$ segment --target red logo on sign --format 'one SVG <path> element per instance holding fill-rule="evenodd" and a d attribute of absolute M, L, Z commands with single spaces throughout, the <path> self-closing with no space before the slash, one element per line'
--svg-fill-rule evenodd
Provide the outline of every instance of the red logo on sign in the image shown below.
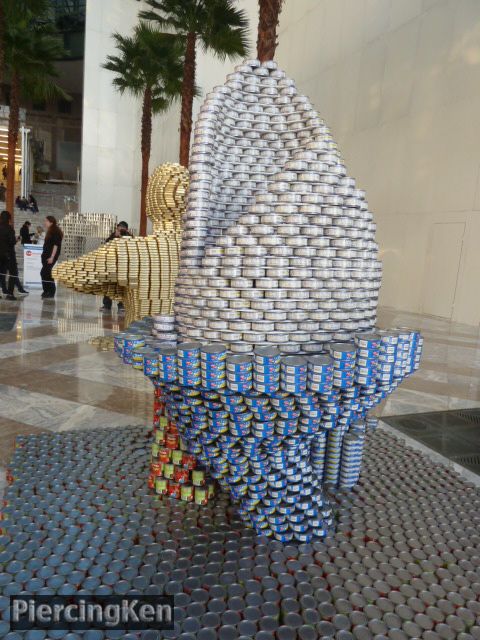
<path fill-rule="evenodd" d="M 29 256 L 33 255 L 32 254 L 32 253 L 29 249 L 27 252 L 26 250 L 26 255 Z"/>

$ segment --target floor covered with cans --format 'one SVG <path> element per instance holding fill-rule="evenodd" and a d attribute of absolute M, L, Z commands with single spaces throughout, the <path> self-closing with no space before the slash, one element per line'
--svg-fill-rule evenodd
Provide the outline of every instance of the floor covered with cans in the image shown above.
<path fill-rule="evenodd" d="M 122 315 L 100 313 L 101 299 L 60 290 L 55 301 L 41 301 L 39 291 L 16 303 L 0 300 L 0 492 L 5 489 L 6 468 L 13 455 L 16 436 L 33 435 L 17 453 L 18 474 L 29 473 L 10 490 L 18 503 L 8 525 L 23 527 L 14 540 L 24 551 L 13 565 L 8 538 L 3 539 L 1 592 L 22 577 L 33 581 L 33 588 L 49 589 L 48 579 L 61 587 L 73 579 L 88 589 L 101 578 L 105 587 L 181 590 L 178 614 L 185 640 L 230 640 L 241 636 L 260 640 L 333 637 L 347 638 L 479 638 L 480 556 L 478 477 L 462 472 L 462 478 L 438 456 L 415 441 L 410 449 L 384 423 L 370 438 L 360 486 L 353 493 L 339 496 L 336 534 L 324 544 L 285 547 L 252 538 L 223 495 L 206 508 L 159 500 L 146 492 L 146 426 L 151 424 L 152 389 L 143 376 L 123 365 L 113 353 L 102 351 L 88 342 L 93 336 L 108 335 L 122 328 Z M 407 325 L 420 329 L 426 341 L 420 370 L 400 387 L 376 412 L 381 416 L 480 406 L 479 329 L 430 318 L 383 309 L 380 313 L 380 326 Z M 37 531 L 50 496 L 51 530 Z M 79 542 L 75 518 L 87 517 L 90 524 L 82 533 L 91 537 Z M 107 486 L 115 516 L 107 525 L 105 490 Z M 34 505 L 30 490 L 34 484 L 41 486 L 42 500 Z M 89 562 L 92 547 L 110 544 L 96 560 Z M 48 484 L 47 462 L 52 473 L 62 474 L 57 483 Z M 62 574 L 57 569 L 58 558 L 50 558 L 62 552 Z M 34 560 L 41 546 L 42 568 Z M 92 460 L 80 454 L 87 446 Z M 105 463 L 109 456 L 115 458 L 115 465 Z M 88 431 L 101 425 L 102 431 Z"/>
<path fill-rule="evenodd" d="M 335 508 L 336 532 L 323 542 L 301 545 L 285 545 L 260 538 L 244 526 L 223 494 L 204 507 L 153 495 L 146 486 L 149 456 L 148 435 L 143 427 L 22 436 L 10 468 L 12 484 L 6 489 L 7 516 L 0 554 L 1 615 L 0 636 L 8 632 L 8 596 L 24 591 L 39 594 L 93 592 L 100 594 L 137 592 L 175 595 L 175 631 L 134 633 L 93 631 L 83 637 L 93 640 L 104 638 L 181 638 L 185 640 L 228 640 L 254 638 L 258 640 L 314 640 L 318 638 L 397 640 L 412 638 L 462 640 L 480 639 L 480 489 L 381 429 L 369 435 L 361 481 L 354 491 L 330 496 Z M 50 638 L 66 637 L 67 631 L 48 632 Z M 69 640 L 82 637 L 81 633 L 68 635 Z M 20 635 L 6 635 L 7 640 L 17 640 Z"/>

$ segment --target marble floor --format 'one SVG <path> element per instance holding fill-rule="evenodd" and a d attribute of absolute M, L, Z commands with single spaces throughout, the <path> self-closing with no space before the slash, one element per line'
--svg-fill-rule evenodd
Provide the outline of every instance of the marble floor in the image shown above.
<path fill-rule="evenodd" d="M 378 408 L 377 415 L 384 416 L 455 409 L 480 407 L 480 326 L 474 327 L 431 316 L 402 312 L 386 308 L 380 308 L 378 324 L 382 327 L 404 326 L 419 329 L 425 339 L 421 367 L 415 374 L 403 382 L 400 388 Z"/>
<path fill-rule="evenodd" d="M 114 310 L 111 315 L 101 315 L 101 299 L 60 289 L 55 301 L 41 301 L 40 291 L 32 290 L 29 296 L 18 302 L 0 301 L 0 471 L 4 470 L 13 448 L 15 436 L 44 430 L 57 431 L 103 426 L 149 425 L 151 419 L 152 397 L 150 384 L 142 375 L 122 365 L 113 353 L 101 351 L 88 343 L 90 337 L 110 334 L 122 328 L 123 318 Z M 421 330 L 425 338 L 425 349 L 421 369 L 376 411 L 379 416 L 455 408 L 480 406 L 480 329 L 423 316 L 382 309 L 380 315 L 380 326 L 410 326 Z"/>

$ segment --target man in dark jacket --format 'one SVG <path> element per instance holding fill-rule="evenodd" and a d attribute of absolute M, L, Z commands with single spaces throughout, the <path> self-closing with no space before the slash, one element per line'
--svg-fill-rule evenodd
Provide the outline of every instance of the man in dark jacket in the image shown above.
<path fill-rule="evenodd" d="M 105 243 L 111 242 L 114 239 L 126 236 L 132 236 L 128 229 L 128 225 L 126 221 L 122 221 L 117 224 L 115 229 L 105 241 Z M 104 312 L 110 312 L 112 308 L 112 299 L 104 295 L 102 307 L 99 309 Z M 122 302 L 118 302 L 118 312 L 124 312 L 124 306 Z"/>
<path fill-rule="evenodd" d="M 31 239 L 35 234 L 30 232 L 31 223 L 27 220 L 20 229 L 20 236 L 22 245 L 29 244 L 30 244 L 31 240 Z"/>
<path fill-rule="evenodd" d="M 1 212 L 0 217 L 0 285 L 3 293 L 7 300 L 16 300 L 13 292 L 16 284 L 20 293 L 27 294 L 28 292 L 24 290 L 18 277 L 18 269 L 15 252 L 16 239 L 14 230 L 10 223 L 11 219 L 11 214 L 6 210 Z M 6 276 L 7 272 L 10 275 L 7 288 Z"/>

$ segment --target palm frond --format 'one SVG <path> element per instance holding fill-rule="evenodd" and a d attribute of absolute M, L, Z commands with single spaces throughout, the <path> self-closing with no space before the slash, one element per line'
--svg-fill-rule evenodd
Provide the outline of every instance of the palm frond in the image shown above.
<path fill-rule="evenodd" d="M 235 7 L 235 3 L 230 0 L 212 0 L 206 4 L 206 10 L 203 30 L 200 39 L 202 46 L 205 51 L 212 51 L 215 55 L 221 59 L 228 57 L 244 57 L 248 51 L 248 18 L 243 10 L 239 10 Z"/>
<path fill-rule="evenodd" d="M 204 51 L 211 51 L 220 58 L 242 56 L 247 55 L 248 45 L 248 19 L 245 12 L 237 8 L 235 0 L 147 0 L 150 9 L 139 12 L 140 17 L 151 22 L 155 22 L 159 28 L 185 36 L 189 33 L 195 33 Z"/>
<path fill-rule="evenodd" d="M 113 83 L 120 93 L 129 93 L 136 96 L 143 95 L 146 88 L 150 88 L 155 99 L 153 110 L 163 110 L 165 103 L 179 94 L 181 90 L 181 81 L 183 70 L 183 56 L 184 46 L 183 39 L 175 34 L 162 32 L 153 24 L 142 21 L 135 26 L 132 36 L 125 36 L 119 33 L 114 33 L 113 37 L 117 51 L 116 55 L 109 55 L 102 67 L 116 74 Z"/>
<path fill-rule="evenodd" d="M 53 80 L 59 75 L 54 64 L 64 55 L 64 50 L 56 32 L 51 25 L 30 20 L 31 15 L 27 14 L 17 15 L 12 21 L 6 22 L 4 39 L 5 69 L 7 80 L 14 75 L 19 79 L 21 93 L 30 97 L 41 100 L 57 97 L 70 98 Z M 42 4 L 40 0 L 36 4 L 31 0 L 21 0 L 38 10 Z"/>

